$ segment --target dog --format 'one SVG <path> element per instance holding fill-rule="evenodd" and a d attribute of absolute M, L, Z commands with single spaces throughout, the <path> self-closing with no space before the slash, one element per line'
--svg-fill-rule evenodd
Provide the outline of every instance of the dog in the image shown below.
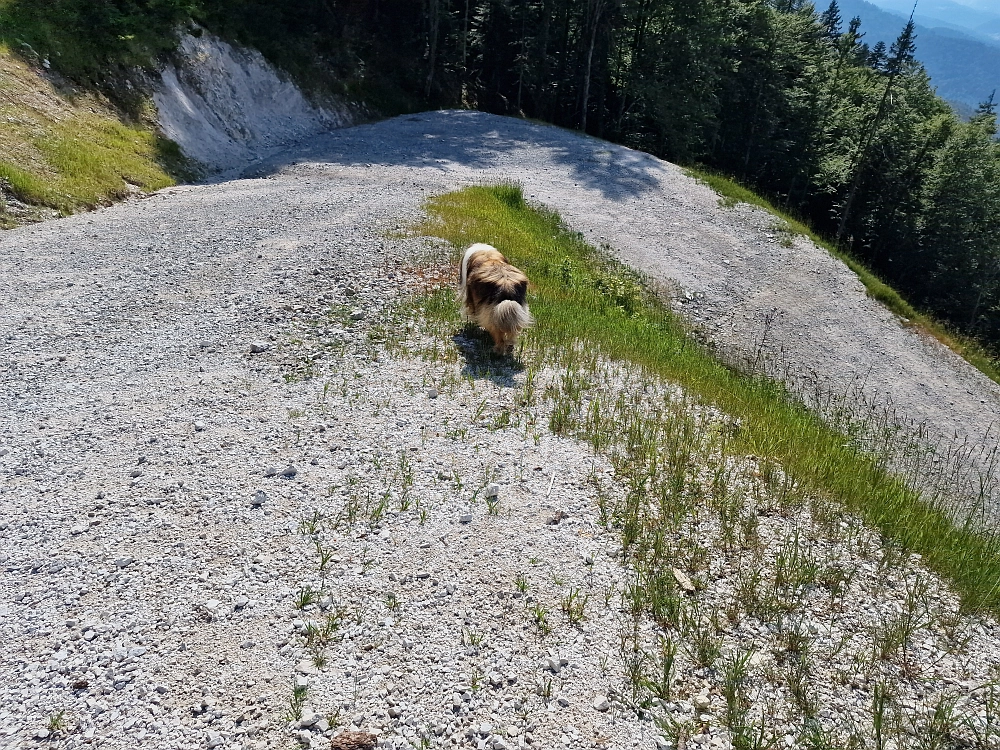
<path fill-rule="evenodd" d="M 506 258 L 495 248 L 487 244 L 475 243 L 467 249 L 462 258 L 458 298 L 466 318 L 475 322 L 490 334 L 495 344 L 494 349 L 499 355 L 512 351 L 520 332 L 534 323 L 526 302 L 528 279 L 524 273 L 507 262 Z"/>

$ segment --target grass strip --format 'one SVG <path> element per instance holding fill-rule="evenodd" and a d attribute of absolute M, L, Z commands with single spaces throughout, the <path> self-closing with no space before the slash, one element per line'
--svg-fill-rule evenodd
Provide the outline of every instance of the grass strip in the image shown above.
<path fill-rule="evenodd" d="M 638 367 L 683 387 L 689 394 L 739 420 L 738 443 L 744 452 L 776 462 L 807 491 L 831 498 L 907 550 L 921 554 L 927 566 L 952 582 L 966 610 L 1000 613 L 1000 538 L 970 523 L 957 525 L 941 505 L 926 501 L 917 490 L 884 468 L 885 458 L 864 452 L 857 442 L 829 427 L 781 384 L 763 377 L 745 374 L 727 366 L 691 338 L 682 321 L 663 304 L 636 273 L 585 243 L 580 235 L 569 230 L 553 212 L 526 203 L 519 185 L 506 184 L 468 188 L 431 199 L 426 206 L 430 217 L 419 231 L 446 240 L 457 248 L 479 241 L 494 244 L 532 280 L 530 304 L 538 325 L 525 336 L 522 357 L 539 365 L 570 349 L 582 349 L 631 367 Z M 450 291 L 442 291 L 423 299 L 424 314 L 457 327 L 459 321 Z"/>
<path fill-rule="evenodd" d="M 956 353 L 989 378 L 1000 384 L 1000 366 L 984 347 L 973 338 L 952 330 L 930 316 L 916 309 L 892 287 L 886 283 L 854 256 L 840 249 L 816 233 L 806 224 L 778 208 L 765 198 L 727 177 L 706 170 L 690 167 L 685 169 L 686 173 L 707 185 L 720 195 L 722 204 L 728 208 L 742 202 L 762 208 L 784 222 L 786 231 L 806 237 L 844 263 L 856 274 L 864 286 L 867 294 L 904 320 L 905 324 L 930 336 Z"/>

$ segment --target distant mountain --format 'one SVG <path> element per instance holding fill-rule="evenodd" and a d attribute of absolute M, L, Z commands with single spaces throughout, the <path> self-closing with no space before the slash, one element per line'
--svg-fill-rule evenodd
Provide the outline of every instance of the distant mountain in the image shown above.
<path fill-rule="evenodd" d="M 929 28 L 958 30 L 969 36 L 1000 46 L 1000 7 L 993 1 L 979 3 L 979 7 L 969 7 L 976 4 L 973 0 L 962 3 L 951 0 L 919 0 L 914 18 L 916 22 Z M 913 7 L 913 0 L 874 0 L 873 4 L 884 10 L 903 16 L 908 17 Z"/>
<path fill-rule="evenodd" d="M 1000 45 L 962 33 L 956 24 L 935 28 L 917 23 L 916 56 L 923 63 L 940 95 L 947 100 L 973 107 L 988 98 L 994 90 L 1000 98 Z M 902 6 L 906 1 L 907 15 L 888 12 L 864 0 L 838 0 L 845 25 L 854 15 L 861 18 L 865 42 L 872 46 L 881 40 L 890 46 L 905 25 L 912 2 L 905 0 L 878 0 L 886 5 Z M 925 5 L 918 6 L 924 14 L 949 12 L 955 20 L 977 19 L 988 25 L 990 16 L 996 19 L 994 27 L 1000 35 L 1000 16 L 970 8 L 947 0 L 933 0 Z M 822 0 L 817 5 L 821 12 L 826 6 L 826 2 Z"/>

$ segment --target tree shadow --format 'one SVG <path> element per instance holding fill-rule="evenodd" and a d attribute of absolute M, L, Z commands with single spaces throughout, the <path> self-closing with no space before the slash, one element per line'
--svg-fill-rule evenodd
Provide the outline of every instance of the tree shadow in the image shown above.
<path fill-rule="evenodd" d="M 488 380 L 499 387 L 519 387 L 513 376 L 523 371 L 525 367 L 519 356 L 506 354 L 501 355 L 494 352 L 492 339 L 488 333 L 472 323 L 467 323 L 453 334 L 452 339 L 464 361 L 462 376 Z"/>
<path fill-rule="evenodd" d="M 469 110 L 446 110 L 401 116 L 383 121 L 329 131 L 262 159 L 254 164 L 209 178 L 207 182 L 220 182 L 235 178 L 261 178 L 271 176 L 289 167 L 304 166 L 311 172 L 337 166 L 363 167 L 400 166 L 419 168 L 444 176 L 456 169 L 480 172 L 483 179 L 503 177 L 509 170 L 532 169 L 539 158 L 549 158 L 556 164 L 568 168 L 568 176 L 582 187 L 599 190 L 607 199 L 620 200 L 657 190 L 664 165 L 652 156 L 556 126 Z"/>

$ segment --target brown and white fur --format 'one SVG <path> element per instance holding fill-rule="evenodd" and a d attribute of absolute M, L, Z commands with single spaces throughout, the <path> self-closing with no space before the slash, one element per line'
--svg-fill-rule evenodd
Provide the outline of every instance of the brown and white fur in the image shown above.
<path fill-rule="evenodd" d="M 506 353 L 513 348 L 521 331 L 534 323 L 525 299 L 529 281 L 524 273 L 508 263 L 505 257 L 495 248 L 487 244 L 477 243 L 467 249 L 462 259 L 458 299 L 462 303 L 465 316 L 479 325 L 489 333 L 493 339 L 496 353 Z"/>

